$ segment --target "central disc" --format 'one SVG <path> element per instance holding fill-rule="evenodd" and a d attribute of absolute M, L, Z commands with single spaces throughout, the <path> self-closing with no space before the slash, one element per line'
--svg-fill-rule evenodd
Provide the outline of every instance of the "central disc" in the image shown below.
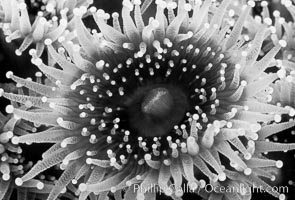
<path fill-rule="evenodd" d="M 129 121 L 130 125 L 139 135 L 147 137 L 158 137 L 169 134 L 175 125 L 179 125 L 183 118 L 188 107 L 186 95 L 178 87 L 172 86 L 166 86 L 159 85 L 151 87 L 139 88 L 133 95 L 128 103 Z"/>
<path fill-rule="evenodd" d="M 164 117 L 169 113 L 172 108 L 174 101 L 173 103 L 173 98 L 170 94 L 168 90 L 165 88 L 158 88 L 151 90 L 144 98 L 144 99 L 142 103 L 142 111 L 143 113 L 157 117 Z"/>

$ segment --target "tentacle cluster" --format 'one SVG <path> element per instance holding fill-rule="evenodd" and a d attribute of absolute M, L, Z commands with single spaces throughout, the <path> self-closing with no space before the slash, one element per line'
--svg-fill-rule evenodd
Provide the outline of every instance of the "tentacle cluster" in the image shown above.
<path fill-rule="evenodd" d="M 262 1 L 260 4 L 262 8 L 261 16 L 255 16 L 255 18 L 250 18 L 252 22 L 248 24 L 251 26 L 246 29 L 248 30 L 247 39 L 251 38 L 251 35 L 257 32 L 257 28 L 255 29 L 254 27 L 258 27 L 265 23 L 269 28 L 270 33 L 269 37 L 265 39 L 265 45 L 263 46 L 263 50 L 262 54 L 272 48 L 275 43 L 280 43 L 283 48 L 281 48 L 280 53 L 276 56 L 276 60 L 272 61 L 272 65 L 277 67 L 281 70 L 280 73 L 280 78 L 287 78 L 287 82 L 292 82 L 294 75 L 295 64 L 294 63 L 294 51 L 295 47 L 294 38 L 295 37 L 294 33 L 295 7 L 294 3 L 290 0 L 281 1 L 282 8 L 286 8 L 292 18 L 291 21 L 287 21 L 284 17 L 279 10 L 274 10 L 272 14 L 269 9 L 269 5 L 268 1 Z"/>
<path fill-rule="evenodd" d="M 4 92 L 1 94 L 10 100 L 24 104 L 31 109 L 23 110 L 9 105 L 10 110 L 16 117 L 49 127 L 44 131 L 13 138 L 15 143 L 53 143 L 52 147 L 43 154 L 43 160 L 35 164 L 30 171 L 16 181 L 18 185 L 23 185 L 45 170 L 58 164 L 64 171 L 50 193 L 47 200 L 54 200 L 65 187 L 71 183 L 78 185 L 79 200 L 85 200 L 88 196 L 98 195 L 100 199 L 106 199 L 111 191 L 116 199 L 155 199 L 157 193 L 146 191 L 158 185 L 166 194 L 176 199 L 184 194 L 180 188 L 183 180 L 187 181 L 191 190 L 202 188 L 209 182 L 214 185 L 235 185 L 241 183 L 250 186 L 254 183 L 264 188 L 270 187 L 260 176 L 273 180 L 275 169 L 283 167 L 282 161 L 266 158 L 262 153 L 295 149 L 295 144 L 285 144 L 270 142 L 265 138 L 295 125 L 295 121 L 281 122 L 281 114 L 293 116 L 294 109 L 270 104 L 269 86 L 276 80 L 281 78 L 281 72 L 273 73 L 266 73 L 276 55 L 285 44 L 285 40 L 277 40 L 271 49 L 262 58 L 258 59 L 264 40 L 271 31 L 266 25 L 260 26 L 253 39 L 245 42 L 242 33 L 246 20 L 255 1 L 250 1 L 234 24 L 230 24 L 225 16 L 231 0 L 224 0 L 218 6 L 209 0 L 201 1 L 156 1 L 156 15 L 145 25 L 141 11 L 141 0 L 124 0 L 122 12 L 123 31 L 118 18 L 118 13 L 113 15 L 113 27 L 107 24 L 108 14 L 93 7 L 89 8 L 100 31 L 89 32 L 82 21 L 82 17 L 88 10 L 84 7 L 73 9 L 73 18 L 77 40 L 66 40 L 64 36 L 54 39 L 48 38 L 44 41 L 50 55 L 61 68 L 49 67 L 39 58 L 39 50 L 30 50 L 32 61 L 52 82 L 51 86 L 23 79 L 8 72 L 7 77 L 37 93 L 42 96 L 16 95 Z M 239 193 L 203 194 L 210 199 L 244 199 L 252 196 L 241 191 Z M 267 191 L 282 200 L 286 197 L 275 191 Z M 56 40 L 61 47 L 57 53 L 53 44 Z M 205 175 L 205 179 L 198 178 L 200 173 Z M 176 187 L 169 187 L 172 183 Z"/>
<path fill-rule="evenodd" d="M 2 0 L 0 3 L 0 10 L 1 14 L 0 19 L 1 23 L 1 27 L 4 32 L 6 36 L 6 41 L 9 43 L 14 40 L 19 39 L 23 39 L 23 41 L 19 48 L 15 51 L 16 55 L 20 56 L 31 44 L 36 44 L 37 55 L 41 56 L 45 46 L 44 42 L 46 38 L 53 41 L 53 42 L 57 41 L 59 37 L 63 35 L 67 35 L 67 37 L 74 37 L 72 31 L 73 31 L 73 27 L 71 22 L 73 17 L 73 8 L 83 6 L 87 7 L 93 2 L 91 1 L 77 0 L 79 1 L 63 0 L 59 1 L 53 0 L 41 1 L 44 5 L 38 13 L 32 23 L 29 15 L 27 5 L 21 0 Z"/>
<path fill-rule="evenodd" d="M 45 182 L 40 179 L 32 179 L 24 184 L 20 188 L 18 183 L 14 180 L 20 177 L 32 167 L 33 162 L 24 160 L 26 159 L 22 154 L 22 149 L 19 145 L 15 143 L 15 138 L 19 136 L 27 134 L 32 131 L 36 131 L 35 128 L 19 118 L 11 115 L 6 116 L 0 113 L 0 131 L 1 129 L 0 138 L 0 172 L 1 176 L 0 181 L 0 199 L 11 199 L 11 196 L 17 197 L 18 200 L 24 200 L 45 199 L 53 186 L 53 183 Z M 10 113 L 10 106 L 5 110 Z M 1 96 L 3 93 L 3 89 L 0 92 Z M 16 196 L 12 193 L 16 192 Z M 18 105 L 14 103 L 15 107 Z"/>

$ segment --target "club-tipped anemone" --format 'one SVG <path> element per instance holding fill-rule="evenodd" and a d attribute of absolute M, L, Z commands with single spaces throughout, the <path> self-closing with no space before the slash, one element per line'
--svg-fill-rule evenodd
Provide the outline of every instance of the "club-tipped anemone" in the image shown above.
<path fill-rule="evenodd" d="M 281 15 L 279 11 L 274 11 L 274 14 L 276 18 L 276 26 L 274 26 L 273 31 L 274 29 L 276 35 L 274 35 L 273 40 L 275 40 L 282 39 L 286 41 L 284 47 L 281 51 L 278 62 L 277 64 L 281 71 L 281 75 L 288 80 L 286 81 L 289 82 L 295 82 L 293 81 L 295 69 L 295 61 L 294 57 L 295 53 L 295 44 L 294 40 L 295 34 L 294 35 L 295 25 L 294 23 L 295 19 L 295 5 L 290 1 L 282 1 L 282 3 L 286 8 L 289 12 L 289 13 L 292 18 L 293 19 L 289 21 L 284 18 L 279 15 Z"/>
<path fill-rule="evenodd" d="M 0 173 L 1 177 L 0 182 L 0 200 L 12 199 L 23 200 L 45 200 L 52 189 L 54 184 L 57 179 L 55 175 L 59 173 L 59 169 L 56 165 L 54 169 L 54 173 L 50 172 L 45 172 L 40 174 L 34 178 L 24 183 L 21 178 L 34 164 L 34 162 L 27 159 L 30 149 L 24 148 L 19 143 L 19 136 L 36 132 L 41 124 L 28 122 L 13 114 L 14 108 L 17 108 L 21 110 L 35 109 L 30 101 L 22 102 L 18 101 L 18 103 L 11 98 L 11 105 L 6 106 L 5 110 L 8 115 L 6 116 L 0 113 L 0 160 L 1 158 L 0 167 Z M 8 95 L 11 97 L 19 95 L 29 95 L 34 98 L 38 96 L 38 94 L 23 87 L 21 84 L 6 83 L 1 85 L 0 92 L 0 97 Z M 73 199 L 75 195 L 73 195 L 74 191 L 70 184 L 69 187 L 63 189 L 57 199 L 64 198 Z M 38 72 L 36 74 L 36 81 L 41 84 L 42 81 L 42 73 Z M 8 77 L 12 74 L 8 71 L 7 75 Z M 43 82 L 47 83 L 46 78 Z M 2 89 L 3 87 L 6 92 Z M 32 80 L 28 78 L 27 80 Z"/>
<path fill-rule="evenodd" d="M 1 13 L 3 13 L 0 17 L 1 27 L 4 32 L 5 38 L 8 43 L 14 40 L 18 39 L 22 39 L 23 41 L 18 49 L 14 52 L 19 56 L 32 44 L 36 44 L 37 55 L 41 56 L 44 50 L 45 44 L 44 44 L 46 39 L 49 39 L 55 42 L 62 36 L 66 36 L 68 38 L 74 37 L 72 32 L 72 22 L 73 14 L 72 12 L 73 8 L 83 6 L 87 7 L 93 2 L 90 0 L 85 1 L 83 0 L 73 1 L 69 0 L 63 1 L 50 0 L 42 1 L 44 5 L 37 15 L 33 17 L 33 23 L 31 23 L 30 14 L 29 16 L 27 5 L 24 1 L 16 0 L 4 0 L 0 2 L 0 7 Z"/>
<path fill-rule="evenodd" d="M 252 40 L 244 43 L 242 31 L 254 1 L 243 7 L 242 13 L 232 26 L 224 16 L 231 1 L 227 0 L 212 4 L 211 0 L 187 2 L 183 0 L 177 2 L 156 0 L 156 16 L 151 16 L 147 24 L 142 20 L 141 1 L 124 0 L 122 11 L 122 28 L 117 14 L 113 15 L 113 27 L 107 24 L 108 14 L 93 7 L 89 8 L 100 31 L 89 32 L 83 23 L 81 18 L 87 11 L 85 7 L 73 9 L 77 41 L 57 40 L 64 50 L 57 52 L 52 45 L 53 40 L 48 38 L 45 42 L 50 55 L 61 68 L 46 65 L 38 56 L 38 51 L 31 49 L 32 61 L 52 82 L 51 86 L 23 79 L 8 72 L 7 77 L 42 96 L 13 95 L 5 92 L 2 95 L 11 100 L 29 105 L 35 109 L 23 110 L 9 106 L 15 116 L 39 124 L 49 126 L 45 131 L 20 136 L 15 139 L 18 143 L 53 143 L 52 147 L 43 154 L 43 160 L 35 164 L 30 171 L 17 180 L 23 185 L 45 170 L 58 164 L 64 171 L 49 195 L 48 200 L 54 200 L 69 183 L 76 184 L 80 191 L 79 200 L 85 200 L 90 195 L 96 195 L 103 200 L 111 191 L 115 199 L 138 200 L 147 198 L 156 199 L 156 193 L 135 188 L 147 188 L 158 185 L 166 195 L 178 198 L 184 194 L 174 188 L 181 188 L 183 180 L 187 181 L 189 188 L 193 190 L 204 187 L 204 183 L 221 184 L 237 184 L 241 182 L 251 186 L 255 183 L 265 189 L 270 186 L 260 177 L 273 179 L 275 169 L 282 167 L 282 162 L 266 158 L 262 153 L 295 149 L 295 144 L 269 142 L 266 138 L 269 134 L 274 134 L 295 125 L 295 121 L 281 122 L 281 114 L 290 114 L 290 108 L 273 105 L 267 102 L 269 86 L 280 77 L 280 73 L 266 73 L 265 70 L 272 65 L 272 61 L 281 48 L 281 42 L 276 42 L 273 48 L 259 60 L 262 43 L 270 31 L 265 24 L 261 26 Z M 227 199 L 250 198 L 250 194 L 225 194 Z M 283 200 L 284 194 L 267 190 L 270 194 Z M 206 194 L 209 199 L 221 199 L 219 194 Z M 204 180 L 199 177 L 200 172 L 206 176 Z"/>
<path fill-rule="evenodd" d="M 284 107 L 287 106 L 292 108 L 290 115 L 294 117 L 295 113 L 294 112 L 295 104 L 294 100 L 295 78 L 295 61 L 294 57 L 295 53 L 295 46 L 294 39 L 295 35 L 294 33 L 295 27 L 294 23 L 295 19 L 295 6 L 291 1 L 287 0 L 282 2 L 282 3 L 286 8 L 289 12 L 292 17 L 292 21 L 287 21 L 283 18 L 281 21 L 280 25 L 276 27 L 277 38 L 280 38 L 286 41 L 286 45 L 285 45 L 277 59 L 278 73 L 281 79 L 277 81 L 271 86 L 270 93 L 271 97 L 270 102 L 276 105 Z M 275 11 L 274 15 L 278 18 L 280 15 L 280 11 Z"/>
<path fill-rule="evenodd" d="M 32 0 L 30 3 L 31 6 L 39 9 L 39 11 L 42 11 L 44 16 L 47 17 L 60 16 L 61 13 L 59 12 L 65 8 L 69 9 L 68 10 L 67 15 L 70 19 L 71 18 L 73 17 L 73 12 L 72 12 L 75 7 L 79 7 L 84 6 L 88 7 L 89 5 L 93 3 L 93 0 L 75 0 L 77 1 L 64 0 L 60 1 L 56 0 Z"/>
<path fill-rule="evenodd" d="M 269 29 L 269 35 L 265 38 L 264 43 L 262 47 L 261 55 L 264 55 L 264 53 L 269 51 L 273 46 L 274 44 L 279 43 L 282 47 L 281 51 L 284 51 L 290 47 L 294 45 L 291 35 L 293 34 L 289 24 L 284 17 L 285 15 L 283 12 L 282 16 L 279 10 L 274 10 L 272 11 L 270 3 L 272 2 L 263 0 L 256 3 L 260 4 L 254 13 L 253 12 L 254 16 L 249 16 L 246 21 L 244 25 L 244 29 L 243 31 L 244 35 L 244 39 L 246 42 L 253 39 L 255 37 L 256 33 L 260 31 L 260 27 L 266 25 Z M 290 0 L 286 0 L 277 3 L 282 7 L 286 6 L 290 13 L 294 13 L 294 9 L 292 4 Z M 241 13 L 237 9 L 241 8 L 241 5 L 235 2 L 234 4 L 233 11 L 232 13 Z M 277 63 L 273 62 L 274 67 Z M 290 14 L 293 15 L 295 14 Z"/>
<path fill-rule="evenodd" d="M 18 200 L 24 200 L 45 199 L 53 186 L 53 183 L 45 182 L 38 179 L 32 179 L 24 184 L 20 185 L 20 177 L 32 167 L 33 162 L 28 162 L 23 155 L 23 149 L 18 145 L 17 136 L 26 134 L 30 131 L 34 130 L 35 128 L 22 120 L 18 118 L 11 115 L 6 116 L 0 113 L 0 176 L 1 174 L 0 183 L 0 200 L 15 198 Z M 12 112 L 11 106 L 8 106 L 6 111 L 10 113 Z M 3 95 L 3 90 L 1 90 L 0 95 Z"/>

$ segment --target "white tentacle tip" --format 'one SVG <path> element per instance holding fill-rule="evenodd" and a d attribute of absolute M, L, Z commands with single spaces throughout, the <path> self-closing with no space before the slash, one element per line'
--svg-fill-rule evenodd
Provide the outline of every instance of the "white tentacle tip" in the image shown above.
<path fill-rule="evenodd" d="M 11 105 L 7 105 L 5 109 L 6 113 L 10 114 L 13 113 L 14 109 L 15 108 Z"/>
<path fill-rule="evenodd" d="M 142 1 L 141 3 L 141 0 L 134 0 L 133 4 L 134 3 L 136 5 L 141 5 Z"/>
<path fill-rule="evenodd" d="M 7 43 L 11 43 L 13 41 L 8 37 L 6 37 L 5 40 Z"/>
<path fill-rule="evenodd" d="M 251 1 L 248 1 L 248 5 L 252 7 L 252 8 L 255 7 L 255 2 L 253 0 L 249 0 Z"/>
<path fill-rule="evenodd" d="M 44 183 L 40 182 L 38 182 L 36 186 L 38 190 L 42 190 L 44 187 Z"/>
<path fill-rule="evenodd" d="M 48 38 L 44 40 L 44 44 L 47 45 L 47 46 L 52 44 L 52 40 L 49 38 Z"/>
<path fill-rule="evenodd" d="M 87 164 L 90 165 L 93 163 L 91 158 L 87 158 L 86 161 Z"/>
<path fill-rule="evenodd" d="M 20 10 L 25 10 L 27 7 L 26 3 L 23 2 L 19 4 L 18 7 Z"/>
<path fill-rule="evenodd" d="M 13 144 L 17 145 L 17 143 L 18 145 L 20 140 L 18 136 L 14 136 L 14 138 L 13 136 L 11 140 L 12 144 Z"/>
<path fill-rule="evenodd" d="M 23 184 L 23 180 L 21 178 L 17 178 L 15 179 L 15 183 L 17 186 L 21 186 Z"/>
<path fill-rule="evenodd" d="M 8 71 L 6 74 L 6 78 L 8 79 L 12 78 L 13 74 L 13 72 L 12 71 Z"/>
<path fill-rule="evenodd" d="M 284 40 L 279 40 L 279 45 L 284 48 L 287 46 L 287 42 Z"/>
<path fill-rule="evenodd" d="M 281 160 L 277 160 L 279 161 L 276 161 L 276 167 L 278 168 L 282 168 L 283 166 L 283 162 Z"/>
<path fill-rule="evenodd" d="M 248 176 L 249 175 L 252 173 L 252 169 L 251 168 L 247 168 L 244 170 L 244 174 Z"/>
<path fill-rule="evenodd" d="M 86 191 L 87 187 L 88 186 L 84 183 L 81 183 L 79 186 L 79 190 L 82 192 Z"/>
<path fill-rule="evenodd" d="M 21 56 L 22 55 L 22 51 L 20 49 L 16 49 L 15 52 L 15 53 L 17 56 Z"/>
<path fill-rule="evenodd" d="M 218 179 L 221 181 L 225 181 L 226 179 L 226 174 L 224 173 L 222 173 L 218 175 Z"/>
<path fill-rule="evenodd" d="M 285 200 L 286 198 L 287 197 L 283 194 L 280 194 L 279 196 L 279 200 Z"/>
<path fill-rule="evenodd" d="M 73 14 L 78 17 L 82 17 L 83 13 L 82 12 L 79 8 L 74 8 L 73 10 Z"/>
<path fill-rule="evenodd" d="M 5 181 L 11 180 L 10 179 L 11 177 L 9 173 L 6 173 L 2 175 L 2 179 Z"/>
<path fill-rule="evenodd" d="M 126 6 L 126 8 L 130 10 L 128 11 L 132 11 L 133 9 L 133 4 L 129 1 L 131 0 L 123 0 L 123 3 L 122 3 L 125 8 Z"/>

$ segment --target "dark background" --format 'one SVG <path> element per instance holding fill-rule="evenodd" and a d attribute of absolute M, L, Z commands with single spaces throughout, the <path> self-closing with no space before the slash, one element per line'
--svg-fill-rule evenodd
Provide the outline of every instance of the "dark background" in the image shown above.
<path fill-rule="evenodd" d="M 26 52 L 21 56 L 16 56 L 14 52 L 16 48 L 22 41 L 16 41 L 10 44 L 6 44 L 3 36 L 1 32 L 0 37 L 0 83 L 10 83 L 10 80 L 6 79 L 5 75 L 7 71 L 13 71 L 15 74 L 24 78 L 31 77 L 34 79 L 34 75 L 37 70 L 35 66 L 31 64 L 30 59 Z M 289 186 L 289 194 L 287 194 L 287 199 L 291 200 L 295 200 L 295 164 L 294 151 L 284 153 L 281 152 L 277 153 L 272 153 L 267 156 L 277 160 L 283 160 L 284 166 L 279 172 L 275 184 L 283 186 Z M 121 8 L 121 0 L 95 0 L 95 6 L 104 10 L 109 13 L 120 12 Z M 39 144 L 31 146 L 28 148 L 24 147 L 25 155 L 29 160 L 38 161 L 41 157 L 41 153 L 45 151 L 49 146 L 44 144 L 38 145 Z M 291 130 L 288 130 L 276 136 L 279 142 L 295 142 L 295 135 L 291 135 Z M 281 15 L 288 17 L 287 12 L 280 5 L 276 3 L 278 1 L 268 1 L 270 4 L 270 9 L 272 10 L 276 9 L 281 10 Z M 266 193 L 254 193 L 252 200 L 265 199 L 270 199 L 268 200 L 277 199 L 272 197 Z M 0 108 L 1 112 L 4 112 L 5 106 L 10 102 L 0 97 Z M 186 194 L 183 199 L 200 199 L 196 195 L 190 194 Z M 261 7 L 258 5 L 253 11 L 254 14 L 259 14 L 261 11 Z M 93 27 L 93 21 L 90 19 L 86 19 L 88 25 Z M 36 11 L 36 8 L 30 8 L 29 12 L 33 15 Z M 53 170 L 48 173 L 52 173 L 58 176 L 59 173 Z M 162 195 L 157 199 L 169 199 Z M 151 9 L 144 15 L 149 15 L 153 9 Z M 27 3 L 29 4 L 29 0 Z M 294 183 L 290 182 L 293 181 Z"/>

